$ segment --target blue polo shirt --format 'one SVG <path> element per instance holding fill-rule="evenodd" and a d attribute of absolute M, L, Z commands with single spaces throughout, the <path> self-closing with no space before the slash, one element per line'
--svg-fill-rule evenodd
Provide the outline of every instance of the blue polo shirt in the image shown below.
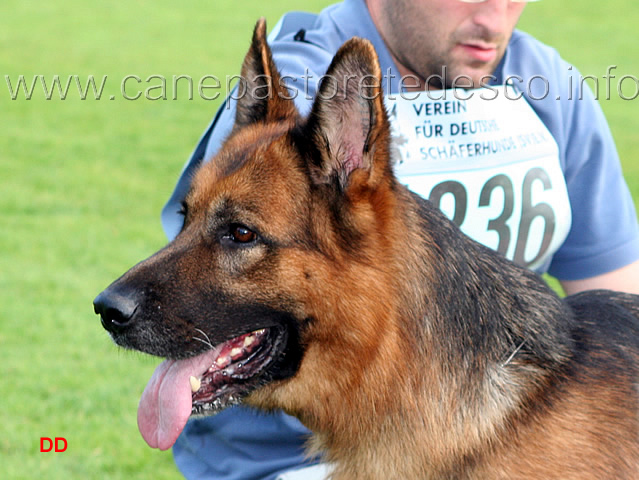
<path fill-rule="evenodd" d="M 615 270 L 639 259 L 639 229 L 632 199 L 624 180 L 614 142 L 602 111 L 589 90 L 581 91 L 580 73 L 559 57 L 556 51 L 522 32 L 515 30 L 503 59 L 494 73 L 494 84 L 501 84 L 509 78 L 521 79 L 521 92 L 556 142 L 570 206 L 571 225 L 563 244 L 536 270 L 549 273 L 562 280 L 582 279 Z M 174 458 L 182 473 L 190 479 L 244 480 L 275 479 L 278 474 L 318 461 L 306 459 L 303 446 L 309 432 L 296 420 L 281 413 L 263 414 L 245 407 L 235 407 L 212 417 L 190 420 L 174 448 Z M 285 16 L 268 36 L 274 59 L 292 91 L 297 91 L 295 102 L 302 115 L 309 112 L 318 79 L 324 74 L 338 48 L 348 39 L 357 36 L 369 39 L 378 51 L 382 72 L 391 74 L 384 86 L 387 93 L 400 93 L 399 73 L 383 41 L 376 30 L 363 0 L 348 0 L 324 9 L 319 15 L 292 13 Z M 190 177 L 200 164 L 211 159 L 232 128 L 236 106 L 231 98 L 222 106 L 211 125 L 207 129 L 183 171 L 173 194 L 162 212 L 163 226 L 169 238 L 174 238 L 182 227 L 181 202 L 188 191 Z M 533 77 L 541 75 L 545 81 L 530 82 Z"/>

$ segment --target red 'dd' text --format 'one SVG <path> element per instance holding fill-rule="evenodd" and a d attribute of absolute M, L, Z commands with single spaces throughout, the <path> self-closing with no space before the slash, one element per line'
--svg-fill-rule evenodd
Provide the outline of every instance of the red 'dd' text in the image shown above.
<path fill-rule="evenodd" d="M 48 437 L 40 437 L 40 452 L 49 452 L 53 451 L 58 453 L 66 451 L 68 445 L 67 440 L 63 437 L 55 437 L 55 440 Z"/>

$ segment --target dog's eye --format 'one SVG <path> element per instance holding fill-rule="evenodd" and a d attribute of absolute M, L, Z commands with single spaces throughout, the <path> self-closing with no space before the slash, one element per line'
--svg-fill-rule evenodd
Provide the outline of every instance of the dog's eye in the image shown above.
<path fill-rule="evenodd" d="M 232 242 L 240 244 L 246 244 L 254 242 L 257 238 L 257 234 L 251 230 L 244 226 L 239 224 L 231 224 L 228 237 Z"/>

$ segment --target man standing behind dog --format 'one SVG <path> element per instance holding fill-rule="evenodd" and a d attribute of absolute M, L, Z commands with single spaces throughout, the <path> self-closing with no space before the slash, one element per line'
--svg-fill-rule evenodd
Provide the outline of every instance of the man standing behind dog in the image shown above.
<path fill-rule="evenodd" d="M 506 0 L 346 0 L 316 15 L 290 14 L 284 17 L 269 36 L 274 58 L 301 114 L 307 114 L 318 82 L 340 45 L 353 36 L 368 38 L 378 51 L 388 97 L 420 89 L 432 94 L 426 101 L 415 100 L 415 95 L 387 103 L 394 119 L 402 157 L 395 173 L 413 189 L 444 206 L 446 194 L 455 200 L 450 216 L 470 236 L 494 248 L 541 273 L 548 272 L 558 278 L 567 293 L 602 288 L 639 293 L 639 230 L 633 202 L 622 176 L 617 153 L 603 114 L 589 91 L 579 92 L 578 72 L 560 59 L 556 52 L 514 28 L 527 2 Z M 214 417 L 190 421 L 173 449 L 176 462 L 186 478 L 228 480 L 323 478 L 324 467 L 307 467 L 316 462 L 305 460 L 303 445 L 308 432 L 296 420 L 283 414 L 266 416 L 245 408 L 232 408 Z M 181 229 L 180 203 L 187 191 L 191 173 L 201 162 L 210 159 L 230 131 L 235 114 L 234 99 L 229 98 L 203 136 L 163 213 L 163 225 L 171 238 Z M 478 135 L 501 132 L 509 125 L 519 125 L 525 132 L 509 137 L 512 141 L 460 142 L 458 136 L 466 130 Z M 484 87 L 492 96 L 483 102 L 476 96 L 458 101 L 460 89 Z M 521 98 L 516 109 L 497 100 L 514 92 L 503 84 L 514 81 Z M 406 112 L 424 116 L 417 133 L 414 120 Z M 484 211 L 494 200 L 499 207 L 486 217 Z M 531 144 L 540 152 L 530 158 Z M 406 152 L 422 152 L 420 158 Z"/>

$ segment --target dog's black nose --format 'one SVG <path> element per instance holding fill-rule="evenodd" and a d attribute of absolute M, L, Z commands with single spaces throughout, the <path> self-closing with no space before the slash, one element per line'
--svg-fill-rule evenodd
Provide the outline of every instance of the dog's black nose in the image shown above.
<path fill-rule="evenodd" d="M 95 313 L 100 315 L 102 324 L 105 329 L 114 333 L 120 333 L 131 325 L 136 310 L 138 306 L 137 302 L 130 297 L 115 292 L 111 292 L 107 289 L 98 295 L 93 302 Z"/>

